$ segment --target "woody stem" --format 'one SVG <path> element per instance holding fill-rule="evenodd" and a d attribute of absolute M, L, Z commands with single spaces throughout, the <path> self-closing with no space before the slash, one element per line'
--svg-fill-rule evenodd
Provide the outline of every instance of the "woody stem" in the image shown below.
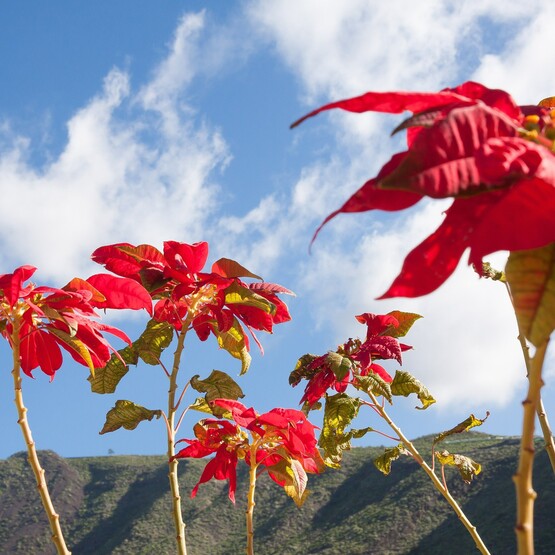
<path fill-rule="evenodd" d="M 519 555 L 532 555 L 534 551 L 533 522 L 534 501 L 537 495 L 533 488 L 532 479 L 534 452 L 534 432 L 536 412 L 540 401 L 540 390 L 543 384 L 542 377 L 542 368 L 548 343 L 546 339 L 536 350 L 534 357 L 530 360 L 528 380 L 529 385 L 526 399 L 523 402 L 523 425 L 518 468 L 513 480 L 515 484 L 517 500 L 517 519 L 516 530 L 518 550 Z"/>
<path fill-rule="evenodd" d="M 380 415 L 400 439 L 404 446 L 410 453 L 414 459 L 422 468 L 431 480 L 434 486 L 444 497 L 455 512 L 473 539 L 477 548 L 482 554 L 489 555 L 490 553 L 479 535 L 475 526 L 471 523 L 449 491 L 425 461 L 410 440 L 405 436 L 397 425 L 391 420 L 384 407 L 379 404 L 375 395 L 370 391 L 367 392 Z"/>
<path fill-rule="evenodd" d="M 185 337 L 188 329 L 189 322 L 188 319 L 179 334 L 177 345 L 174 355 L 173 367 L 169 378 L 170 384 L 168 392 L 167 431 L 167 453 L 169 464 L 169 480 L 172 497 L 172 509 L 176 534 L 176 540 L 179 555 L 187 555 L 185 536 L 185 525 L 182 514 L 181 500 L 178 477 L 178 460 L 173 458 L 175 454 L 175 421 L 177 408 L 176 403 L 177 380 L 184 344 Z"/>
<path fill-rule="evenodd" d="M 257 475 L 258 464 L 255 464 L 256 458 L 256 452 L 257 446 L 254 442 L 250 449 L 250 460 L 251 462 L 249 474 L 249 488 L 247 500 L 246 520 L 247 534 L 247 547 L 246 551 L 247 555 L 254 555 L 254 530 L 253 519 L 255 503 L 254 499 Z"/>
<path fill-rule="evenodd" d="M 66 545 L 60 523 L 59 515 L 55 510 L 50 496 L 45 477 L 45 472 L 40 464 L 29 424 L 27 418 L 27 409 L 24 405 L 22 393 L 21 365 L 20 360 L 20 321 L 16 318 L 13 324 L 13 332 L 11 337 L 13 360 L 13 367 L 12 374 L 14 383 L 15 399 L 14 399 L 18 414 L 18 423 L 22 431 L 27 448 L 29 462 L 35 477 L 38 489 L 44 509 L 47 515 L 52 535 L 52 540 L 59 555 L 72 555 Z"/>

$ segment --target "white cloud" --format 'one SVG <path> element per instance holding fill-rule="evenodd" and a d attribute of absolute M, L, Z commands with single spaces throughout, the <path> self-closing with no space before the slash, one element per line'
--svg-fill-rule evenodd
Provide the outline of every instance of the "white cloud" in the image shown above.
<path fill-rule="evenodd" d="M 216 210 L 218 187 L 212 177 L 216 168 L 225 166 L 229 158 L 228 147 L 218 131 L 199 120 L 183 102 L 183 92 L 197 71 L 196 42 L 204 21 L 202 15 L 185 16 L 180 22 L 168 55 L 159 65 L 152 80 L 137 93 L 131 92 L 128 73 L 114 68 L 106 77 L 102 91 L 72 117 L 67 125 L 68 135 L 67 142 L 59 156 L 38 171 L 30 161 L 31 144 L 28 138 L 15 136 L 6 123 L 2 128 L 6 146 L 0 151 L 0 180 L 3 192 L 0 214 L 3 224 L 3 266 L 31 262 L 39 267 L 41 275 L 62 280 L 97 269 L 87 262 L 93 249 L 102 244 L 121 241 L 159 243 L 165 239 L 198 240 L 206 221 Z"/>
<path fill-rule="evenodd" d="M 373 300 L 386 290 L 399 270 L 405 255 L 435 228 L 441 219 L 439 202 L 430 202 L 423 208 L 393 222 L 391 226 L 380 226 L 364 234 L 353 249 L 345 252 L 343 241 L 316 245 L 313 264 L 307 264 L 302 293 L 310 296 L 314 309 L 313 314 L 320 327 L 332 325 L 337 344 L 352 336 L 364 336 L 364 328 L 354 320 L 354 315 L 364 312 L 386 313 L 392 310 L 420 313 L 424 318 L 415 324 L 405 341 L 416 348 L 405 354 L 405 367 L 426 385 L 438 400 L 438 408 L 447 408 L 449 403 L 457 402 L 458 408 L 474 409 L 479 403 L 488 402 L 501 407 L 511 400 L 516 387 L 521 386 L 524 370 L 517 337 L 516 323 L 504 285 L 479 278 L 465 264 L 439 289 L 431 295 L 415 299 L 395 299 L 380 301 Z"/>
<path fill-rule="evenodd" d="M 555 84 L 549 70 L 551 48 L 544 42 L 554 21 L 554 10 L 543 3 L 496 2 L 464 3 L 453 1 L 375 3 L 359 0 L 345 3 L 321 0 L 252 2 L 247 11 L 262 40 L 272 43 L 278 56 L 302 84 L 300 95 L 310 108 L 324 102 L 372 90 L 432 90 L 468 79 L 472 73 L 491 86 L 506 86 L 520 93 L 528 88 L 525 103 L 555 93 Z M 438 202 L 396 217 L 344 215 L 330 223 L 316 244 L 313 257 L 300 270 L 302 278 L 296 292 L 309 298 L 310 312 L 322 331 L 332 328 L 337 342 L 361 332 L 353 317 L 362 311 L 385 312 L 395 309 L 418 312 L 426 317 L 413 328 L 407 341 L 417 347 L 405 356 L 407 368 L 420 378 L 439 399 L 439 408 L 453 402 L 459 407 L 475 409 L 477 404 L 486 403 L 500 407 L 514 400 L 516 390 L 522 386 L 525 373 L 516 336 L 516 325 L 506 292 L 500 284 L 478 279 L 468 267 L 459 268 L 441 289 L 425 298 L 375 302 L 374 298 L 385 290 L 399 270 L 404 256 L 438 225 L 441 218 Z M 277 256 L 290 246 L 292 236 L 309 236 L 319 218 L 336 208 L 386 161 L 392 144 L 383 130 L 392 128 L 385 117 L 336 113 L 322 123 L 306 122 L 299 133 L 307 126 L 325 125 L 335 131 L 334 160 L 308 160 L 288 200 L 282 199 L 281 222 L 271 220 L 267 228 L 257 231 L 273 244 L 271 251 Z M 498 33 L 498 40 L 491 39 L 489 33 Z"/>
<path fill-rule="evenodd" d="M 543 98 L 550 96 L 555 96 L 555 75 L 552 70 L 554 58 L 555 44 L 555 37 L 552 31 L 555 20 L 555 4 L 548 2 L 540 3 L 537 10 L 530 10 L 528 23 L 523 31 L 513 37 L 505 51 L 496 54 L 492 53 L 485 56 L 474 74 L 473 78 L 493 87 L 502 88 L 510 92 L 519 104 L 535 104 Z"/>

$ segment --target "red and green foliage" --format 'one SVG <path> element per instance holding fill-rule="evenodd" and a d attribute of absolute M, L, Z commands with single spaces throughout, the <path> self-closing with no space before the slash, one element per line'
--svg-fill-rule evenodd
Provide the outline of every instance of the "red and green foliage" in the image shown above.
<path fill-rule="evenodd" d="M 130 339 L 121 330 L 95 320 L 97 315 L 94 308 L 130 308 L 135 309 L 150 308 L 149 298 L 145 298 L 144 289 L 131 280 L 108 275 L 97 275 L 85 280 L 76 278 L 61 289 L 24 283 L 37 271 L 33 266 L 21 266 L 12 273 L 0 276 L 0 331 L 13 348 L 15 340 L 19 343 L 20 363 L 24 373 L 31 376 L 34 369 L 38 367 L 52 379 L 62 363 L 61 347 L 68 351 L 75 361 L 88 367 L 94 374 L 94 369 L 104 366 L 114 351 L 103 335 L 107 331 L 130 344 Z"/>
<path fill-rule="evenodd" d="M 382 298 L 401 296 L 414 297 L 433 292 L 452 274 L 465 250 L 470 248 L 469 261 L 481 273 L 483 257 L 499 250 L 518 251 L 542 247 L 555 241 L 555 160 L 553 153 L 555 136 L 555 112 L 546 106 L 518 106 L 509 94 L 501 90 L 489 89 L 478 83 L 468 82 L 457 87 L 434 93 L 402 92 L 369 93 L 323 106 L 296 122 L 293 126 L 320 112 L 336 108 L 359 113 L 370 111 L 396 113 L 411 111 L 413 115 L 396 128 L 395 132 L 407 129 L 408 149 L 393 156 L 374 177 L 368 181 L 337 210 L 327 217 L 320 228 L 338 213 L 374 210 L 397 211 L 411 207 L 424 198 L 454 198 L 440 227 L 412 251 L 406 258 L 401 272 Z"/>
<path fill-rule="evenodd" d="M 150 245 L 135 246 L 123 243 L 99 247 L 92 256 L 94 260 L 116 274 L 135 281 L 146 289 L 154 301 L 153 319 L 158 322 L 166 322 L 179 333 L 185 322 L 193 328 L 200 340 L 205 341 L 212 333 L 217 339 L 219 346 L 243 362 L 242 372 L 246 371 L 250 363 L 248 335 L 244 332 L 246 327 L 261 350 L 263 350 L 253 330 L 272 333 L 274 325 L 291 320 L 288 309 L 277 294 L 292 294 L 289 290 L 276 284 L 267 283 L 235 261 L 223 257 L 213 264 L 209 272 L 203 271 L 208 255 L 208 244 L 204 242 L 189 244 L 166 240 L 162 252 Z M 259 279 L 259 282 L 245 283 L 242 278 Z"/>
<path fill-rule="evenodd" d="M 183 439 L 189 445 L 175 454 L 175 458 L 201 458 L 211 455 L 215 455 L 207 464 L 191 495 L 195 498 L 200 484 L 207 482 L 211 479 L 229 480 L 229 499 L 235 503 L 236 477 L 236 468 L 239 460 L 243 460 L 249 467 L 261 468 L 296 501 L 300 507 L 306 497 L 307 473 L 320 473 L 324 469 L 323 461 L 317 447 L 317 441 L 314 434 L 315 426 L 310 423 L 303 412 L 292 409 L 275 408 L 263 414 L 259 414 L 252 408 L 248 408 L 240 402 L 226 399 L 216 399 L 210 404 L 225 410 L 229 420 L 219 419 L 203 419 L 193 427 L 196 439 Z"/>

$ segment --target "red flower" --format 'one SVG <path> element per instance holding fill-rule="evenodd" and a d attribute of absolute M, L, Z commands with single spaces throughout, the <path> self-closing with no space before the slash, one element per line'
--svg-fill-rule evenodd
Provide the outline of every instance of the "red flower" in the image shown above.
<path fill-rule="evenodd" d="M 236 477 L 236 467 L 239 460 L 244 460 L 249 465 L 263 466 L 273 480 L 281 486 L 293 486 L 300 500 L 306 481 L 306 473 L 320 473 L 323 469 L 323 462 L 317 447 L 317 441 L 314 435 L 315 428 L 300 410 L 276 408 L 259 416 L 253 408 L 247 408 L 241 402 L 225 399 L 216 399 L 213 404 L 226 409 L 235 423 L 224 420 L 205 419 L 196 424 L 194 428 L 196 439 L 183 439 L 189 445 L 177 453 L 175 459 L 191 457 L 200 458 L 213 454 L 215 455 L 207 464 L 198 482 L 192 491 L 191 497 L 196 497 L 199 485 L 213 478 L 220 480 L 228 479 L 229 485 L 229 499 L 235 503 Z M 303 486 L 298 483 L 292 484 L 291 474 L 286 469 L 293 466 L 296 477 L 304 472 Z M 247 431 L 252 435 L 250 442 Z"/>
<path fill-rule="evenodd" d="M 93 276 L 92 283 L 76 278 L 62 289 L 23 284 L 34 274 L 36 267 L 22 266 L 12 273 L 0 276 L 0 329 L 2 334 L 10 343 L 13 349 L 18 344 L 19 348 L 21 368 L 26 375 L 32 376 L 32 370 L 38 367 L 52 378 L 62 363 L 61 346 L 78 362 L 89 367 L 91 371 L 105 365 L 114 350 L 103 336 L 103 332 L 109 332 L 130 344 L 128 336 L 117 328 L 95 321 L 95 307 L 118 308 L 146 308 L 144 296 L 137 288 L 144 289 L 129 280 L 108 276 Z"/>
<path fill-rule="evenodd" d="M 316 233 L 332 218 L 342 212 L 359 212 L 376 209 L 396 211 L 411 207 L 424 197 L 439 198 L 451 197 L 455 199 L 439 228 L 407 256 L 400 274 L 382 298 L 399 296 L 416 297 L 434 291 L 452 274 L 465 250 L 470 248 L 469 261 L 481 273 L 483 257 L 498 250 L 525 250 L 539 247 L 555 242 L 555 159 L 553 152 L 555 133 L 554 112 L 542 107 L 518 106 L 506 92 L 487 88 L 477 83 L 467 82 L 453 89 L 446 89 L 437 93 L 392 92 L 372 93 L 326 105 L 312 112 L 293 125 L 322 111 L 337 108 L 355 112 L 372 111 L 398 113 L 408 110 L 415 114 L 395 130 L 408 129 L 409 150 L 394 155 L 375 177 L 367 182 L 340 208 L 327 217 Z"/>
<path fill-rule="evenodd" d="M 177 331 L 181 330 L 185 321 L 192 326 L 201 341 L 206 340 L 211 333 L 215 335 L 221 347 L 226 349 L 237 358 L 243 358 L 240 351 L 249 349 L 249 341 L 242 326 L 247 328 L 261 349 L 253 330 L 272 332 L 274 325 L 290 320 L 289 312 L 285 303 L 278 298 L 278 293 L 293 294 L 288 290 L 278 285 L 264 282 L 246 283 L 240 278 L 262 279 L 233 260 L 222 258 L 213 264 L 210 272 L 202 272 L 208 258 L 208 244 L 204 242 L 191 245 L 167 240 L 162 253 L 150 245 L 135 246 L 123 243 L 99 247 L 91 257 L 110 271 L 135 281 L 146 289 L 155 301 L 154 318 L 159 321 L 168 321 Z"/>
<path fill-rule="evenodd" d="M 392 359 L 402 364 L 402 352 L 412 348 L 399 342 L 397 338 L 404 334 L 400 329 L 400 322 L 393 314 L 379 315 L 365 313 L 355 317 L 359 322 L 367 326 L 367 334 L 364 343 L 358 339 L 350 339 L 336 350 L 321 356 L 306 355 L 300 359 L 295 370 L 291 373 L 289 381 L 292 386 L 298 385 L 302 379 L 308 380 L 301 402 L 312 408 L 325 394 L 331 388 L 338 392 L 344 392 L 348 385 L 355 383 L 358 376 L 365 376 L 373 374 L 388 383 L 392 382 L 392 377 L 384 368 L 374 361 L 379 360 Z M 395 313 L 402 317 L 404 313 Z"/>

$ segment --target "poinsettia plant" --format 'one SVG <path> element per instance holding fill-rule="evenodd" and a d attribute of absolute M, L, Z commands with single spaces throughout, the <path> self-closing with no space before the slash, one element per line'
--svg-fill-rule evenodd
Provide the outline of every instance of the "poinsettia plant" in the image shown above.
<path fill-rule="evenodd" d="M 200 484 L 207 482 L 211 479 L 228 480 L 230 500 L 235 503 L 237 461 L 243 460 L 249 467 L 249 485 L 246 516 L 247 538 L 247 554 L 254 555 L 254 536 L 253 517 L 256 481 L 260 472 L 267 472 L 271 479 L 284 489 L 300 508 L 308 495 L 306 487 L 309 473 L 321 473 L 324 468 L 324 463 L 317 446 L 315 435 L 315 426 L 310 423 L 303 412 L 292 409 L 275 408 L 261 415 L 252 408 L 248 408 L 240 402 L 226 399 L 215 399 L 210 403 L 211 407 L 222 409 L 229 420 L 212 418 L 202 420 L 194 426 L 195 439 L 182 439 L 188 445 L 177 453 L 173 458 L 203 458 L 210 455 L 215 455 L 207 464 L 191 495 L 195 498 Z"/>
<path fill-rule="evenodd" d="M 407 255 L 400 273 L 381 298 L 404 296 L 414 297 L 430 293 L 446 281 L 468 248 L 470 262 L 481 276 L 487 275 L 483 268 L 483 260 L 488 254 L 504 250 L 510 252 L 506 270 L 506 278 L 518 321 L 529 378 L 529 386 L 524 411 L 520 461 L 516 479 L 517 501 L 517 534 L 519 553 L 533 553 L 532 515 L 535 496 L 531 482 L 534 447 L 534 413 L 539 412 L 553 467 L 555 471 L 555 445 L 541 408 L 542 368 L 548 341 L 555 326 L 555 256 L 555 123 L 554 98 L 546 99 L 537 106 L 519 106 L 507 92 L 488 88 L 476 82 L 466 82 L 459 86 L 431 93 L 411 92 L 372 92 L 322 106 L 295 122 L 293 126 L 321 112 L 337 108 L 358 113 L 369 111 L 394 113 L 413 112 L 393 132 L 407 130 L 408 149 L 396 154 L 338 209 L 330 214 L 316 232 L 338 214 L 373 210 L 398 211 L 412 207 L 426 197 L 434 199 L 449 198 L 454 199 L 438 229 Z M 536 349 L 534 357 L 528 357 L 528 340 Z"/>
<path fill-rule="evenodd" d="M 384 315 L 366 313 L 356 316 L 357 321 L 366 326 L 366 339 L 350 338 L 335 350 L 322 355 L 304 354 L 299 360 L 289 379 L 291 385 L 295 387 L 303 380 L 307 381 L 301 401 L 305 414 L 324 406 L 323 423 L 318 445 L 323 450 L 324 463 L 331 468 L 340 468 L 344 451 L 351 449 L 352 440 L 361 438 L 370 433 L 377 433 L 397 442 L 396 446 L 386 449 L 382 455 L 375 460 L 376 467 L 386 475 L 390 472 L 392 462 L 403 455 L 411 456 L 429 476 L 433 484 L 449 503 L 474 540 L 476 547 L 484 554 L 489 553 L 478 533 L 449 491 L 445 478 L 444 466 L 453 466 L 457 468 L 464 481 L 468 483 L 481 471 L 481 466 L 470 458 L 456 453 L 435 450 L 436 445 L 453 434 L 467 431 L 484 423 L 472 415 L 466 420 L 435 438 L 432 447 L 432 464 L 428 465 L 413 444 L 394 423 L 385 409 L 385 402 L 392 404 L 395 396 L 408 396 L 415 393 L 422 405 L 417 409 L 427 409 L 436 401 L 423 384 L 407 371 L 398 369 L 393 376 L 381 365 L 376 362 L 390 360 L 402 365 L 402 353 L 412 348 L 398 340 L 406 335 L 413 325 L 421 316 L 417 314 L 393 311 Z M 368 407 L 390 427 L 394 435 L 372 427 L 356 428 L 351 425 L 358 416 L 361 407 Z M 441 464 L 442 480 L 435 473 L 435 460 Z"/>
<path fill-rule="evenodd" d="M 32 378 L 32 371 L 39 367 L 52 380 L 62 364 L 62 348 L 68 352 L 76 362 L 88 367 L 92 372 L 106 364 L 115 350 L 102 334 L 109 333 L 131 344 L 126 334 L 117 328 L 98 321 L 95 308 L 150 308 L 150 299 L 143 294 L 144 289 L 129 279 L 100 274 L 85 280 L 76 278 L 61 289 L 26 282 L 34 275 L 36 267 L 25 265 L 15 269 L 13 273 L 0 275 L 0 333 L 9 343 L 13 356 L 13 376 L 18 419 L 27 447 L 30 463 L 36 479 L 42 502 L 49 520 L 53 541 L 59 553 L 69 554 L 61 529 L 58 515 L 55 511 L 49 493 L 43 470 L 38 458 L 28 421 L 26 409 L 23 402 L 21 371 Z"/>
<path fill-rule="evenodd" d="M 192 330 L 202 342 L 214 335 L 219 347 L 241 362 L 241 375 L 247 371 L 251 362 L 249 335 L 262 351 L 262 346 L 255 332 L 261 331 L 272 333 L 274 325 L 290 321 L 290 315 L 286 304 L 279 298 L 278 294 L 293 294 L 281 285 L 266 282 L 234 260 L 222 258 L 213 263 L 209 271 L 205 269 L 209 251 L 206 241 L 190 244 L 166 240 L 161 251 L 150 245 L 134 245 L 123 243 L 104 246 L 94 251 L 92 258 L 111 272 L 130 280 L 147 292 L 152 305 L 152 318 L 139 338 L 112 358 L 106 366 L 90 378 L 92 391 L 98 393 L 112 393 L 127 372 L 130 364 L 137 364 L 141 360 L 147 364 L 160 365 L 169 380 L 167 411 L 146 408 L 127 400 L 119 400 L 109 413 L 101 433 L 111 432 L 119 428 L 134 429 L 142 421 L 163 416 L 166 424 L 170 480 L 179 554 L 186 554 L 185 530 L 181 509 L 177 471 L 178 460 L 175 456 L 175 437 L 187 408 L 177 418 L 177 413 L 184 395 L 189 386 L 207 395 L 193 403 L 193 408 L 210 412 L 209 403 L 216 398 L 224 397 L 236 400 L 244 395 L 232 377 L 216 369 L 206 380 L 199 380 L 197 375 L 191 377 L 178 395 L 178 378 L 186 334 Z M 176 338 L 177 342 L 171 369 L 166 369 L 161 359 L 162 353 Z"/>

